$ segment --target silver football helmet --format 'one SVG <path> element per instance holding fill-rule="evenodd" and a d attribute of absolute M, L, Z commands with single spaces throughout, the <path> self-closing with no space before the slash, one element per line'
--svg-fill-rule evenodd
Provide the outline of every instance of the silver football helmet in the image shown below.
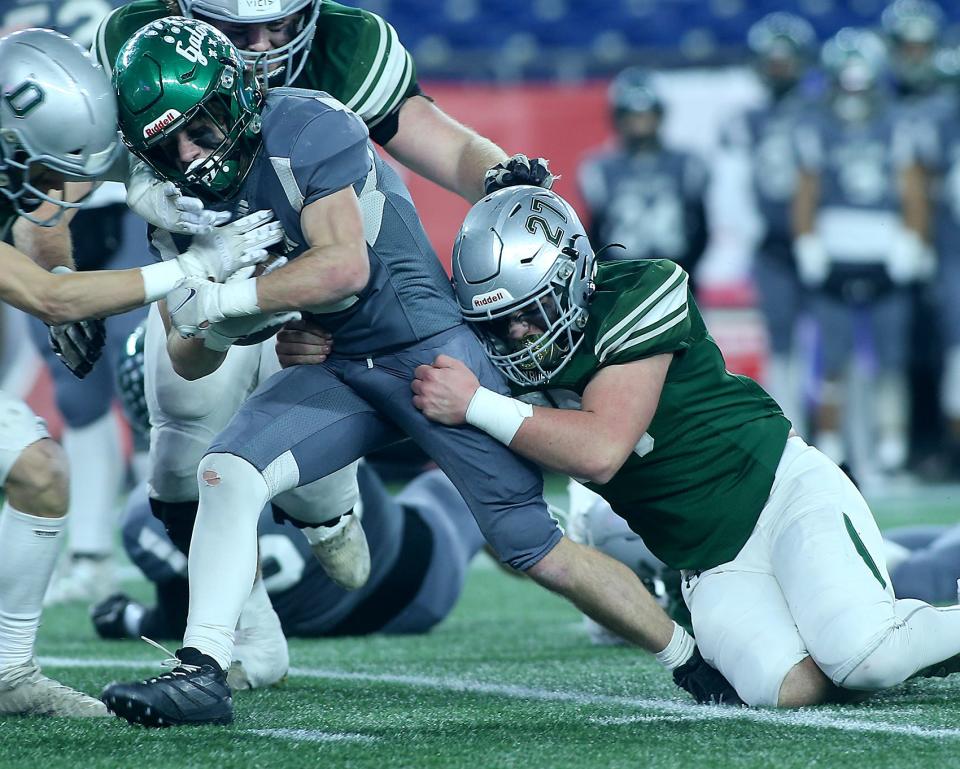
<path fill-rule="evenodd" d="M 887 66 L 887 49 L 882 39 L 871 30 L 847 27 L 842 29 L 824 44 L 821 53 L 821 62 L 830 79 L 831 87 L 831 100 L 834 110 L 842 119 L 857 121 L 866 119 L 873 113 L 880 98 L 883 81 Z"/>
<path fill-rule="evenodd" d="M 322 0 L 177 0 L 183 15 L 209 21 L 219 28 L 223 25 L 270 24 L 298 15 L 290 42 L 280 47 L 265 52 L 249 50 L 228 27 L 222 30 L 235 43 L 247 65 L 255 69 L 263 84 L 275 85 L 281 78 L 284 85 L 291 85 L 305 66 L 316 30 Z"/>
<path fill-rule="evenodd" d="M 572 207 L 554 192 L 531 186 L 513 186 L 495 192 L 473 206 L 460 229 L 453 250 L 452 267 L 454 288 L 464 318 L 475 327 L 493 363 L 513 382 L 522 386 L 537 386 L 549 381 L 567 364 L 582 341 L 595 270 L 595 256 L 581 222 Z"/>
<path fill-rule="evenodd" d="M 105 73 L 79 45 L 64 35 L 45 29 L 28 29 L 0 38 L 0 193 L 10 200 L 17 213 L 35 223 L 48 226 L 54 224 L 67 209 L 81 207 L 83 200 L 71 202 L 61 200 L 35 184 L 40 165 L 71 179 L 96 179 L 108 171 L 122 150 L 117 130 L 117 111 L 115 94 Z M 44 201 L 57 205 L 53 215 L 42 217 L 34 213 Z"/>

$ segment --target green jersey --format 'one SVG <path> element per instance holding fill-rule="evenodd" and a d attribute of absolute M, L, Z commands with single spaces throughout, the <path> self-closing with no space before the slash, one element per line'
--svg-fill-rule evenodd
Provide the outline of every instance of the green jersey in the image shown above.
<path fill-rule="evenodd" d="M 633 453 L 608 484 L 588 486 L 605 498 L 660 559 L 674 568 L 705 570 L 733 559 L 747 541 L 767 500 L 791 425 L 775 402 L 752 379 L 728 373 L 720 350 L 711 338 L 687 286 L 688 275 L 677 264 L 664 260 L 626 260 L 600 264 L 583 340 L 570 361 L 546 387 L 524 401 L 577 409 L 588 382 L 605 366 L 624 364 L 665 353 L 673 354 L 654 419 Z"/>
<path fill-rule="evenodd" d="M 314 39 L 305 66 L 293 85 L 300 88 L 324 91 L 343 103 L 363 119 L 375 140 L 382 144 L 388 141 L 396 131 L 396 114 L 405 99 L 419 92 L 413 60 L 401 43 L 394 28 L 376 14 L 324 0 L 321 6 Z M 109 74 L 124 43 L 137 31 L 150 22 L 171 15 L 163 0 L 136 0 L 113 11 L 99 25 L 94 46 L 96 57 Z"/>

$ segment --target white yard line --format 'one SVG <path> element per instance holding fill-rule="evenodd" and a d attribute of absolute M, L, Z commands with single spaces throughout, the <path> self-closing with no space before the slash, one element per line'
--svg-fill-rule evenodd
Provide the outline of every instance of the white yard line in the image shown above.
<path fill-rule="evenodd" d="M 554 690 L 470 680 L 465 678 L 355 672 L 318 668 L 291 668 L 288 675 L 295 677 L 393 684 L 421 688 L 582 705 L 609 705 L 665 713 L 680 720 L 711 721 L 746 721 L 768 725 L 791 727 L 833 729 L 853 732 L 891 734 L 931 739 L 960 738 L 960 729 L 924 727 L 919 725 L 867 720 L 855 716 L 853 710 L 849 717 L 834 710 L 827 712 L 820 710 L 780 711 L 765 709 L 741 709 L 703 706 L 660 698 L 638 698 L 563 690 Z M 157 667 L 155 661 L 42 657 L 41 664 L 51 667 L 82 668 L 113 668 L 149 669 Z M 598 718 L 592 720 L 599 725 L 614 725 L 632 722 L 628 718 Z M 638 722 L 651 720 L 649 715 L 631 717 Z"/>
<path fill-rule="evenodd" d="M 353 733 L 343 733 L 301 729 L 281 728 L 279 729 L 249 729 L 244 731 L 246 733 L 264 737 L 269 737 L 298 742 L 348 742 L 371 743 L 378 741 L 378 738 L 368 735 Z"/>

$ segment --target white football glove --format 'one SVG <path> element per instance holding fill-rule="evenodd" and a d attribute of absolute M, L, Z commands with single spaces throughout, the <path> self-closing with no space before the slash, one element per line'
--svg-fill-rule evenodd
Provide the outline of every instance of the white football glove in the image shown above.
<path fill-rule="evenodd" d="M 217 226 L 207 234 L 194 236 L 188 249 L 176 258 L 187 277 L 209 278 L 221 282 L 239 269 L 265 261 L 268 257 L 267 248 L 284 240 L 284 232 L 280 223 L 273 220 L 273 211 L 263 210 L 246 216 L 228 224 Z"/>
<path fill-rule="evenodd" d="M 146 163 L 140 162 L 134 166 L 127 184 L 127 203 L 130 209 L 148 222 L 163 230 L 179 234 L 199 235 L 207 233 L 215 226 L 226 223 L 231 217 L 230 212 L 205 211 L 203 203 L 200 199 L 183 195 L 174 183 L 160 179 Z"/>
<path fill-rule="evenodd" d="M 256 279 L 250 278 L 222 284 L 195 277 L 188 277 L 178 284 L 165 298 L 171 322 L 182 338 L 203 337 L 212 325 L 229 317 L 234 318 L 261 314 L 257 302 Z"/>
<path fill-rule="evenodd" d="M 287 311 L 228 318 L 211 324 L 203 333 L 204 347 L 222 353 L 238 341 L 262 331 L 281 326 L 288 322 L 301 320 L 301 312 Z M 254 266 L 239 271 L 226 280 L 226 284 L 246 279 L 253 276 Z M 281 257 L 267 266 L 261 275 L 266 275 L 287 263 L 287 258 Z"/>
<path fill-rule="evenodd" d="M 802 283 L 809 288 L 814 288 L 822 285 L 828 277 L 830 266 L 830 258 L 819 237 L 812 234 L 803 234 L 794 241 L 794 252 L 799 276 Z"/>
<path fill-rule="evenodd" d="M 904 285 L 916 281 L 929 279 L 933 275 L 935 268 L 935 261 L 932 252 L 915 231 L 904 228 L 893 240 L 887 254 L 886 268 L 891 280 L 898 285 Z"/>

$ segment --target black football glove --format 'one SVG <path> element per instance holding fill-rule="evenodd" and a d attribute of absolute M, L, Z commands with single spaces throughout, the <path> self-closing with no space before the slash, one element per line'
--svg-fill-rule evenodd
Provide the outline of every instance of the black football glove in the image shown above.
<path fill-rule="evenodd" d="M 507 187 L 521 185 L 530 185 L 550 189 L 556 177 L 550 172 L 548 160 L 541 158 L 528 159 L 524 154 L 517 154 L 494 166 L 485 173 L 484 182 L 484 194 L 487 195 Z"/>
<path fill-rule="evenodd" d="M 695 648 L 693 654 L 685 663 L 673 671 L 673 677 L 676 685 L 690 693 L 698 703 L 734 706 L 741 706 L 745 704 L 739 697 L 732 686 L 719 671 L 708 664 L 702 657 L 699 650 Z"/>
<path fill-rule="evenodd" d="M 103 319 L 91 319 L 49 327 L 49 339 L 52 350 L 63 363 L 77 378 L 82 379 L 91 372 L 95 364 L 101 356 L 106 338 L 105 325 Z"/>

